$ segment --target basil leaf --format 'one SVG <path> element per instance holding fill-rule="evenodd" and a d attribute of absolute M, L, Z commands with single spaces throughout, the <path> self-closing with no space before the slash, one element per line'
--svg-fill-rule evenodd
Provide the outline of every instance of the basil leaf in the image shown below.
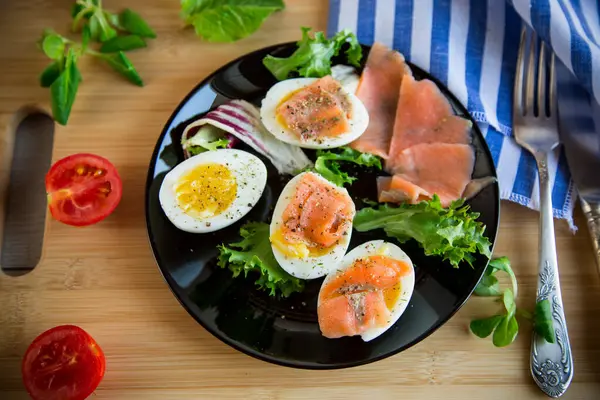
<path fill-rule="evenodd" d="M 547 342 L 551 343 L 555 343 L 556 339 L 553 324 L 551 307 L 550 300 L 546 299 L 536 303 L 534 315 L 534 328 L 537 333 L 544 338 Z"/>
<path fill-rule="evenodd" d="M 193 25 L 197 35 L 210 42 L 233 42 L 246 37 L 255 32 L 272 13 L 284 8 L 283 0 L 226 0 L 224 1 L 204 1 L 194 2 L 186 1 L 182 3 L 182 15 L 188 24 Z"/>
<path fill-rule="evenodd" d="M 491 317 L 471 321 L 470 326 L 470 330 L 477 336 L 481 338 L 485 338 L 489 336 L 493 332 L 504 317 L 505 316 L 500 315 L 496 315 Z"/>
<path fill-rule="evenodd" d="M 499 288 L 499 283 L 497 278 L 492 275 L 487 276 L 483 276 L 483 277 L 474 291 L 476 295 L 481 296 L 499 296 L 502 294 Z"/>
<path fill-rule="evenodd" d="M 126 51 L 146 47 L 146 42 L 140 37 L 136 35 L 128 35 L 126 36 L 118 36 L 104 42 L 100 48 L 100 52 L 105 53 L 111 53 L 119 51 Z"/>
<path fill-rule="evenodd" d="M 500 322 L 497 326 L 492 337 L 493 343 L 496 347 L 504 347 L 512 343 L 515 339 L 518 333 L 518 323 L 515 317 L 507 315 Z"/>
<path fill-rule="evenodd" d="M 139 86 L 143 86 L 143 82 L 141 78 L 135 69 L 132 64 L 122 51 L 120 51 L 114 54 L 107 54 L 100 57 L 109 64 L 114 70 L 118 72 L 126 78 L 131 82 Z"/>
<path fill-rule="evenodd" d="M 76 57 L 75 50 L 70 49 L 65 60 L 65 65 L 63 70 L 59 77 L 50 86 L 52 101 L 52 110 L 54 119 L 60 124 L 66 125 L 75 99 L 79 84 L 81 80 L 81 75 L 76 65 Z"/>
<path fill-rule="evenodd" d="M 119 16 L 120 25 L 127 31 L 138 36 L 148 38 L 156 38 L 156 34 L 143 18 L 141 16 L 130 9 L 125 9 Z"/>
<path fill-rule="evenodd" d="M 60 60 L 64 55 L 65 47 L 65 43 L 61 36 L 57 34 L 47 34 L 43 39 L 42 44 L 42 48 L 47 57 L 54 60 Z"/>
<path fill-rule="evenodd" d="M 43 87 L 50 87 L 55 80 L 60 76 L 61 72 L 59 61 L 55 61 L 49 65 L 44 70 L 41 74 L 39 80 L 40 78 L 40 85 Z"/>

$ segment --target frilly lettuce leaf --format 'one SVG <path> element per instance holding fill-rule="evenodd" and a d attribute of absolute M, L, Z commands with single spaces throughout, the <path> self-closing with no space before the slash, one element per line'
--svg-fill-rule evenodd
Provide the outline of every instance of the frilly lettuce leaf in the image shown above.
<path fill-rule="evenodd" d="M 240 242 L 219 246 L 219 256 L 218 265 L 223 268 L 229 268 L 235 278 L 243 272 L 246 278 L 249 274 L 258 276 L 255 284 L 261 289 L 270 291 L 270 295 L 274 296 L 279 292 L 282 296 L 287 297 L 292 293 L 304 291 L 304 281 L 294 277 L 281 268 L 274 257 L 269 239 L 269 224 L 257 222 L 251 222 L 242 226 L 240 230 L 242 238 Z"/>
<path fill-rule="evenodd" d="M 340 31 L 332 38 L 328 40 L 325 36 L 323 32 L 316 32 L 313 39 L 309 35 L 311 28 L 302 27 L 302 38 L 297 44 L 298 48 L 290 57 L 282 58 L 268 55 L 263 59 L 263 63 L 268 70 L 279 80 L 286 80 L 291 74 L 296 73 L 302 77 L 322 77 L 331 74 L 331 58 L 338 55 L 342 47 L 346 43 L 350 44 L 345 53 L 349 63 L 354 66 L 358 67 L 362 58 L 362 49 L 354 33 L 347 29 Z"/>
<path fill-rule="evenodd" d="M 449 261 L 456 269 L 463 260 L 471 265 L 474 260 L 473 254 L 478 252 L 490 259 L 491 253 L 491 243 L 484 235 L 485 225 L 477 221 L 479 214 L 469 211 L 469 206 L 464 204 L 464 200 L 458 200 L 454 202 L 447 208 L 442 207 L 438 196 L 434 195 L 433 199 L 429 201 L 424 201 L 414 205 L 408 204 L 403 204 L 398 207 L 384 205 L 377 208 L 364 208 L 357 212 L 354 221 L 354 227 L 357 231 L 362 232 L 382 228 L 389 237 L 395 238 L 402 243 L 410 239 L 416 240 L 428 256 L 439 256 Z"/>
<path fill-rule="evenodd" d="M 182 147 L 187 150 L 192 155 L 196 155 L 206 151 L 213 151 L 220 148 L 227 148 L 230 140 L 224 137 L 224 132 L 214 126 L 208 125 L 203 125 L 195 135 L 188 139 L 182 140 Z"/>
<path fill-rule="evenodd" d="M 374 167 L 378 169 L 382 168 L 380 158 L 374 155 L 357 151 L 348 147 L 342 147 L 332 151 L 328 151 L 318 150 L 314 170 L 327 179 L 338 186 L 343 186 L 346 184 L 351 184 L 356 178 L 341 170 L 339 162 L 348 162 L 367 167 Z"/>

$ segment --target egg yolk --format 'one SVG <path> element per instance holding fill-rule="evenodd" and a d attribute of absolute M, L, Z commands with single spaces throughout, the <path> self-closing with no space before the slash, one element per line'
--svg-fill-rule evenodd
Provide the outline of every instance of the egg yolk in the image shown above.
<path fill-rule="evenodd" d="M 303 242 L 299 241 L 291 241 L 286 238 L 283 232 L 279 229 L 273 233 L 270 238 L 271 243 L 281 252 L 285 255 L 292 258 L 298 258 L 302 259 L 310 256 L 315 257 L 321 256 L 327 254 L 331 249 L 318 246 L 310 246 Z"/>
<path fill-rule="evenodd" d="M 185 213 L 196 219 L 204 219 L 218 215 L 230 207 L 236 197 L 237 190 L 237 186 L 235 177 L 227 167 L 221 164 L 213 163 L 198 166 L 182 176 L 175 185 L 174 188 L 177 204 Z"/>
<path fill-rule="evenodd" d="M 393 310 L 402 292 L 401 282 L 399 282 L 392 287 L 383 290 L 384 300 L 386 305 L 389 310 Z"/>

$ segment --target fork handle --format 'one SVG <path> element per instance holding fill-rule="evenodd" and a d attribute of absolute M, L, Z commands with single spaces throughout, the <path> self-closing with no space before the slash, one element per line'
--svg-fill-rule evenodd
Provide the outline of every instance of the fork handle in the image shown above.
<path fill-rule="evenodd" d="M 541 389 L 550 397 L 559 397 L 566 391 L 573 377 L 573 361 L 562 301 L 558 271 L 550 184 L 548 176 L 547 153 L 536 154 L 539 177 L 540 201 L 540 231 L 539 254 L 539 272 L 536 302 L 548 299 L 551 305 L 553 324 L 556 340 L 553 344 L 546 341 L 534 331 L 532 338 L 532 348 L 530 360 L 531 371 L 534 380 Z"/>
<path fill-rule="evenodd" d="M 600 274 L 600 203 L 591 203 L 581 198 L 581 204 L 588 226 L 592 242 L 596 263 L 599 272 Z"/>

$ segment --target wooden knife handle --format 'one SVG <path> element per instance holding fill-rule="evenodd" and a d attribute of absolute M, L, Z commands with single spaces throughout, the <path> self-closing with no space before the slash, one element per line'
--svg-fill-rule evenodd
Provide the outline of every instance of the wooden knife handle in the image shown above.
<path fill-rule="evenodd" d="M 590 203 L 582 199 L 581 200 L 582 208 L 588 225 L 591 238 L 597 266 L 599 272 L 600 274 L 600 203 Z"/>

